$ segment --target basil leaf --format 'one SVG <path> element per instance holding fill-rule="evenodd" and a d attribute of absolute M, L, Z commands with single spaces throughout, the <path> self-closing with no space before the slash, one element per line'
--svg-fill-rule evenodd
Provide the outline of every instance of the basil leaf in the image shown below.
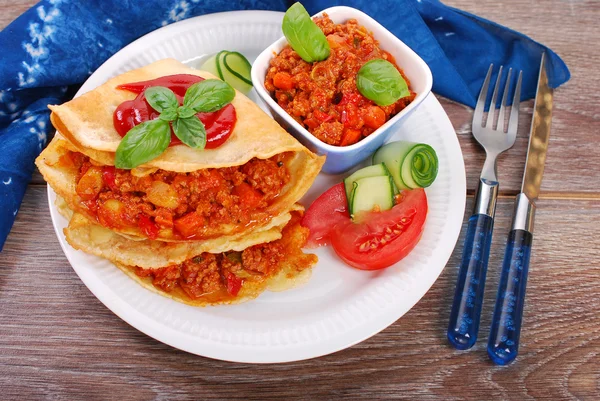
<path fill-rule="evenodd" d="M 192 109 L 186 106 L 180 106 L 177 110 L 177 114 L 179 118 L 188 118 L 196 114 L 196 112 Z"/>
<path fill-rule="evenodd" d="M 170 108 L 165 110 L 160 114 L 158 118 L 165 121 L 169 122 L 175 120 L 178 116 L 178 114 L 177 109 L 172 109 Z"/>
<path fill-rule="evenodd" d="M 283 19 L 282 28 L 283 33 L 291 47 L 298 53 L 303 60 L 309 63 L 324 60 L 330 55 L 330 46 L 324 34 L 321 30 L 311 18 L 305 8 L 298 2 L 292 5 L 286 12 Z"/>
<path fill-rule="evenodd" d="M 398 99 L 411 95 L 406 82 L 394 65 L 387 61 L 382 59 L 374 59 L 364 64 L 360 69 L 357 75 L 356 82 L 357 87 L 360 93 L 380 106 L 386 106 L 395 103 Z"/>
<path fill-rule="evenodd" d="M 183 143 L 192 148 L 197 149 L 204 149 L 206 142 L 206 133 L 204 125 L 197 116 L 194 115 L 188 118 L 180 118 L 174 121 L 173 128 L 175 134 Z"/>
<path fill-rule="evenodd" d="M 115 159 L 115 167 L 123 169 L 132 169 L 157 157 L 163 153 L 167 148 L 170 142 L 171 135 L 169 122 L 159 119 L 149 121 L 144 122 L 129 130 L 118 146 Z"/>
<path fill-rule="evenodd" d="M 183 105 L 197 112 L 212 112 L 220 109 L 224 106 L 232 101 L 236 94 L 235 90 L 230 85 L 223 81 L 215 79 L 208 79 L 194 84 L 187 89 L 184 99 Z"/>
<path fill-rule="evenodd" d="M 169 89 L 165 87 L 160 86 L 148 87 L 144 92 L 146 99 L 152 108 L 160 113 L 164 112 L 165 110 L 172 109 L 176 109 L 179 105 L 178 101 L 174 93 Z"/>

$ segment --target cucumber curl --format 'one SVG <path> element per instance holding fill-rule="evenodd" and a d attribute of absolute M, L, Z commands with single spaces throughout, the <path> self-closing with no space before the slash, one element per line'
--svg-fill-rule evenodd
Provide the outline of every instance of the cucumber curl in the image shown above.
<path fill-rule="evenodd" d="M 426 144 L 403 141 L 397 141 L 385 145 L 376 152 L 373 157 L 373 163 L 384 163 L 389 170 L 394 180 L 394 182 L 399 190 L 406 189 L 425 188 L 431 185 L 437 176 L 439 163 L 436 152 L 431 146 Z"/>

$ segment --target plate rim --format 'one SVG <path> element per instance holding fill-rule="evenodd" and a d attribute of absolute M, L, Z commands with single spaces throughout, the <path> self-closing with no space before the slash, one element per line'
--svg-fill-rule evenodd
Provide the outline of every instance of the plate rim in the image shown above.
<path fill-rule="evenodd" d="M 452 155 L 461 162 L 459 167 L 462 173 L 458 178 L 458 185 L 463 191 L 461 213 L 456 212 L 450 225 L 454 229 L 453 240 L 446 242 L 443 265 L 436 273 L 428 276 L 430 280 L 424 285 L 425 289 L 411 305 L 404 304 L 400 313 L 395 316 L 389 315 L 384 323 L 380 323 L 374 328 L 364 325 L 363 330 L 350 341 L 341 341 L 335 336 L 319 344 L 320 351 L 308 354 L 301 348 L 287 349 L 285 356 L 277 357 L 272 356 L 268 357 L 232 357 L 232 353 L 220 354 L 221 343 L 215 352 L 204 350 L 200 351 L 186 343 L 186 334 L 165 325 L 156 326 L 156 321 L 147 322 L 148 316 L 115 298 L 110 296 L 104 289 L 112 290 L 102 282 L 98 285 L 91 282 L 95 278 L 83 269 L 74 267 L 77 263 L 72 262 L 74 249 L 66 241 L 58 223 L 59 215 L 54 203 L 55 194 L 51 187 L 47 186 L 49 206 L 53 227 L 63 251 L 71 266 L 83 283 L 93 295 L 118 317 L 134 328 L 162 343 L 193 354 L 223 361 L 247 363 L 281 363 L 298 361 L 315 358 L 343 350 L 363 341 L 384 330 L 399 319 L 416 305 L 435 283 L 445 268 L 460 235 L 466 203 L 466 174 L 464 164 L 464 159 L 458 138 L 454 134 L 452 143 L 458 151 Z M 84 83 L 75 96 L 82 95 L 94 81 L 96 73 L 119 62 L 122 56 L 133 49 L 138 54 L 154 44 L 144 43 L 159 35 L 164 42 L 163 34 L 169 31 L 169 37 L 190 25 L 194 25 L 203 20 L 214 20 L 218 18 L 238 18 L 281 19 L 284 13 L 273 11 L 243 10 L 208 14 L 194 17 L 159 28 L 139 38 L 120 50 L 104 62 Z M 443 123 L 455 131 L 447 114 L 434 95 L 430 94 L 424 100 L 421 107 L 428 105 L 440 109 L 444 119 Z M 329 345 L 333 342 L 339 341 L 339 345 Z M 198 337 L 199 342 L 206 342 Z M 256 350 L 254 346 L 251 351 Z"/>

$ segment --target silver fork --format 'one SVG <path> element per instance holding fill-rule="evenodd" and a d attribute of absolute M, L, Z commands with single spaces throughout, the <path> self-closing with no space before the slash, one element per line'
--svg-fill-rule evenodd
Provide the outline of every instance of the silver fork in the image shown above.
<path fill-rule="evenodd" d="M 517 134 L 522 72 L 520 71 L 516 85 L 506 133 L 504 129 L 508 95 L 510 89 L 512 69 L 509 69 L 498 117 L 497 127 L 494 129 L 494 117 L 503 68 L 500 67 L 493 93 L 487 119 L 484 126 L 484 111 L 494 65 L 490 65 L 477 102 L 472 121 L 472 131 L 475 138 L 486 152 L 486 159 L 480 176 L 473 214 L 469 220 L 462 259 L 459 272 L 447 335 L 449 341 L 455 348 L 463 350 L 471 348 L 475 343 L 477 338 L 489 255 L 492 236 L 495 208 L 499 184 L 497 177 L 496 160 L 499 155 L 513 146 Z"/>

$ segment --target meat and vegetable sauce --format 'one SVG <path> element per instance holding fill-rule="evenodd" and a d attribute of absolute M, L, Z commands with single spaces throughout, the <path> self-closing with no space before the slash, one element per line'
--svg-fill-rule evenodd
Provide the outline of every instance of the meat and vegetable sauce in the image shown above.
<path fill-rule="evenodd" d="M 308 64 L 289 46 L 283 49 L 272 61 L 265 80 L 265 86 L 272 94 L 280 106 L 317 138 L 330 145 L 341 146 L 351 145 L 368 136 L 414 100 L 416 94 L 410 90 L 410 96 L 402 98 L 389 106 L 380 106 L 361 95 L 356 86 L 356 76 L 360 68 L 369 60 L 382 59 L 389 61 L 397 68 L 410 87 L 410 83 L 391 55 L 379 47 L 378 43 L 368 31 L 353 19 L 341 24 L 335 24 L 326 15 L 313 19 L 326 36 L 331 49 L 330 55 L 326 60 Z"/>
<path fill-rule="evenodd" d="M 108 228 L 139 227 L 144 235 L 151 239 L 162 238 L 186 239 L 209 234 L 221 225 L 232 223 L 242 226 L 256 220 L 262 220 L 269 217 L 266 211 L 290 180 L 290 174 L 285 164 L 287 154 L 281 154 L 265 160 L 255 158 L 240 166 L 215 169 L 205 169 L 187 173 L 178 173 L 161 170 L 142 176 L 135 176 L 128 170 L 122 170 L 109 166 L 97 166 L 86 156 L 77 152 L 69 152 L 65 157 L 79 170 L 75 190 L 91 214 L 97 217 L 99 223 Z"/>
<path fill-rule="evenodd" d="M 301 250 L 308 236 L 308 229 L 300 226 L 300 216 L 295 213 L 291 220 L 282 232 L 282 239 L 268 243 L 252 246 L 241 252 L 233 251 L 219 254 L 203 253 L 182 263 L 155 269 L 148 269 L 136 268 L 135 273 L 141 277 L 149 277 L 155 287 L 166 292 L 171 292 L 180 288 L 192 300 L 209 295 L 213 301 L 223 301 L 237 296 L 246 280 L 256 282 L 264 281 L 280 271 L 283 263 L 292 263 L 295 270 L 299 271 L 309 267 L 316 263 L 316 255 L 304 255 Z"/>

